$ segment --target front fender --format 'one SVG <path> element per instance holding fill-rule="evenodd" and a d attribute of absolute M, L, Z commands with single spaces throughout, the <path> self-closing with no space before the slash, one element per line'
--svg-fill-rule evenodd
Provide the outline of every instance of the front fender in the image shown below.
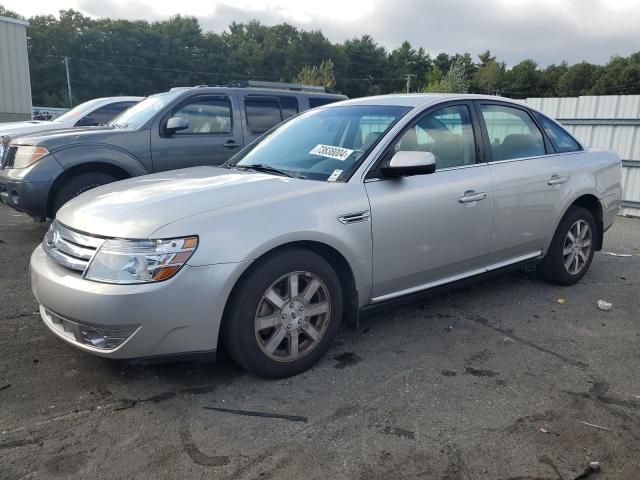
<path fill-rule="evenodd" d="M 143 162 L 124 149 L 114 146 L 102 144 L 85 144 L 81 145 L 72 145 L 68 147 L 54 151 L 52 154 L 65 171 L 80 165 L 92 163 L 100 163 L 112 165 L 125 171 L 131 176 L 138 176 L 150 173 L 150 169 L 146 168 Z"/>
<path fill-rule="evenodd" d="M 301 197 L 284 196 L 260 201 L 251 201 L 187 217 L 164 226 L 154 232 L 151 238 L 172 238 L 188 235 L 198 235 L 200 240 L 198 248 L 188 263 L 193 266 L 226 263 L 237 263 L 246 268 L 250 263 L 278 247 L 298 242 L 315 242 L 330 247 L 342 255 L 351 268 L 359 295 L 360 303 L 367 303 L 370 297 L 372 277 L 372 249 L 371 226 L 369 220 L 345 225 L 338 220 L 338 216 L 350 212 L 369 211 L 369 203 L 362 184 L 341 184 L 333 186 L 329 193 L 324 188 L 316 192 L 310 191 Z"/>

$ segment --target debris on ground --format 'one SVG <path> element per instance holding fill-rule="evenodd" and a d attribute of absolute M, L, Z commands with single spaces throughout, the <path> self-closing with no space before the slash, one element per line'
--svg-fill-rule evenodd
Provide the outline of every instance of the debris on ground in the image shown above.
<path fill-rule="evenodd" d="M 597 474 L 600 470 L 600 466 L 599 462 L 590 462 L 589 464 L 583 472 L 574 478 L 574 480 L 585 480 L 593 478 L 593 475 Z"/>
<path fill-rule="evenodd" d="M 632 254 L 628 254 L 616 253 L 608 251 L 603 251 L 602 254 L 617 257 L 632 257 Z"/>
<path fill-rule="evenodd" d="M 581 420 L 578 421 L 583 424 L 594 428 L 611 432 L 613 432 L 613 430 L 609 428 L 594 424 Z"/>
<path fill-rule="evenodd" d="M 607 311 L 611 310 L 613 304 L 604 300 L 601 299 L 597 301 L 597 305 L 599 309 L 603 311 Z"/>
<path fill-rule="evenodd" d="M 7 389 L 11 387 L 11 384 L 7 384 L 5 385 L 0 387 L 0 391 Z"/>
<path fill-rule="evenodd" d="M 547 429 L 541 427 L 539 430 L 541 430 L 539 431 L 546 434 L 550 433 Z"/>
<path fill-rule="evenodd" d="M 253 411 L 233 409 L 205 406 L 204 409 L 217 411 L 220 412 L 238 415 L 254 417 L 270 418 L 275 419 L 282 419 L 291 421 L 296 422 L 301 422 L 305 423 L 308 422 L 308 418 L 303 416 L 281 414 L 266 412 Z"/>
<path fill-rule="evenodd" d="M 559 298 L 558 300 L 557 298 L 557 303 L 562 304 L 566 303 L 565 302 L 565 299 L 561 298 Z"/>

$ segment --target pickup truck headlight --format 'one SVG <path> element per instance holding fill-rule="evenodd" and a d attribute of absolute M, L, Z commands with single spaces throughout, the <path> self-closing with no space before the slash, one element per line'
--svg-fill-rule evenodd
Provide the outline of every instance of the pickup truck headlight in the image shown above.
<path fill-rule="evenodd" d="M 18 146 L 14 159 L 13 168 L 25 168 L 31 165 L 50 153 L 47 149 L 43 147 L 31 146 Z"/>
<path fill-rule="evenodd" d="M 85 274 L 85 278 L 90 280 L 108 283 L 121 284 L 147 283 L 167 280 L 177 273 L 192 255 L 198 246 L 198 238 L 194 236 L 184 238 L 153 240 L 130 240 L 116 239 L 106 240 L 95 255 Z"/>

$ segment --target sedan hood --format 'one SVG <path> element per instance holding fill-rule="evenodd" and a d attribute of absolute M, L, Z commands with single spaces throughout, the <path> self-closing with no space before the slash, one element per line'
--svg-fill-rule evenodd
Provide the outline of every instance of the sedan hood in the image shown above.
<path fill-rule="evenodd" d="M 34 120 L 32 121 L 12 122 L 0 123 L 0 137 L 7 135 L 11 136 L 12 138 L 17 136 L 29 134 L 46 130 L 51 130 L 61 128 L 61 124 L 53 121 L 44 121 Z"/>
<path fill-rule="evenodd" d="M 294 197 L 307 192 L 331 188 L 331 183 L 289 178 L 275 175 L 213 167 L 196 167 L 133 178 L 100 187 L 84 193 L 64 205 L 57 213 L 58 220 L 67 226 L 85 233 L 108 237 L 135 238 L 147 238 L 163 226 L 186 217 L 247 202 L 285 196 Z M 197 234 L 197 232 L 185 232 L 185 234 Z"/>

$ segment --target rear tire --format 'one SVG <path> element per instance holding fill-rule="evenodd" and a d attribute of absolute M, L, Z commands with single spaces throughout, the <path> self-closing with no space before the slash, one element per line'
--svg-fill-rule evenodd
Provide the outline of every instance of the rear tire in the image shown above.
<path fill-rule="evenodd" d="M 573 206 L 566 213 L 557 228 L 546 255 L 538 268 L 544 279 L 560 285 L 571 285 L 577 283 L 587 272 L 593 259 L 596 235 L 596 224 L 592 214 L 585 208 Z"/>
<path fill-rule="evenodd" d="M 109 174 L 98 172 L 88 172 L 76 175 L 65 181 L 61 188 L 56 192 L 53 203 L 52 210 L 52 217 L 55 217 L 56 212 L 67 202 L 84 192 L 97 187 L 103 185 L 117 181 L 119 179 Z"/>
<path fill-rule="evenodd" d="M 231 357 L 245 369 L 260 376 L 275 378 L 287 377 L 305 371 L 313 365 L 326 353 L 339 329 L 343 310 L 343 298 L 340 280 L 332 266 L 319 255 L 301 248 L 290 248 L 257 261 L 248 275 L 237 288 L 230 300 L 229 308 L 225 316 L 222 334 L 224 345 Z"/>

